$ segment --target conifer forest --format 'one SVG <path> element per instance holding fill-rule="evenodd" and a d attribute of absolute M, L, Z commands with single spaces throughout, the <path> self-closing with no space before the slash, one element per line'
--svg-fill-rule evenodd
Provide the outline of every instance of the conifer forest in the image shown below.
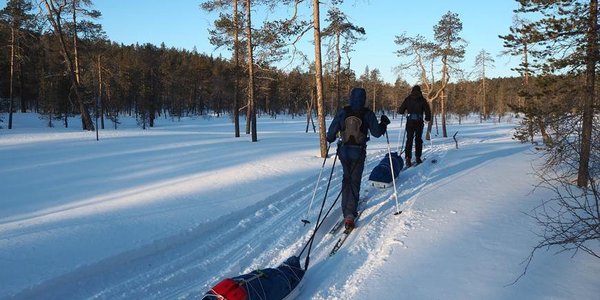
<path fill-rule="evenodd" d="M 232 51 L 231 57 L 216 57 L 195 51 L 151 44 L 121 44 L 111 41 L 97 20 L 103 13 L 95 9 L 93 0 L 9 0 L 0 12 L 0 105 L 2 128 L 12 129 L 12 112 L 35 112 L 51 126 L 81 126 L 84 131 L 109 126 L 118 128 L 120 115 L 135 116 L 141 129 L 154 126 L 154 118 L 213 115 L 228 115 L 235 124 L 235 137 L 240 136 L 240 117 L 246 125 L 245 131 L 256 141 L 256 116 L 285 114 L 295 116 L 307 116 L 307 122 L 325 132 L 325 116 L 331 116 L 344 105 L 347 92 L 354 86 L 365 87 L 368 93 L 367 105 L 376 112 L 384 112 L 395 117 L 395 110 L 412 86 L 400 76 L 393 82 L 384 82 L 378 68 L 368 68 L 358 73 L 352 70 L 351 57 L 357 43 L 370 34 L 358 24 L 353 24 L 341 8 L 342 0 L 333 0 L 325 6 L 316 1 L 291 1 L 211 0 L 199 1 L 197 9 L 219 16 L 210 29 L 209 44 Z M 429 40 L 420 35 L 411 36 L 399 31 L 394 40 L 399 61 L 390 63 L 417 76 L 436 117 L 427 126 L 428 136 L 434 127 L 446 138 L 446 117 L 478 114 L 482 121 L 492 119 L 500 121 L 511 112 L 523 117 L 514 137 L 526 143 L 538 135 L 549 149 L 572 149 L 577 153 L 578 185 L 583 186 L 589 177 L 586 170 L 597 154 L 592 149 L 597 133 L 598 14 L 597 0 L 544 1 L 518 0 L 519 8 L 514 11 L 513 25 L 501 37 L 505 47 L 503 54 L 520 61 L 512 78 L 489 78 L 486 73 L 494 64 L 494 56 L 482 48 L 471 69 L 463 69 L 459 63 L 464 61 L 466 41 L 462 38 L 463 24 L 458 14 L 448 11 L 432 29 L 433 39 Z M 279 19 L 253 22 L 252 12 L 270 11 L 283 6 L 296 13 Z M 296 43 L 302 36 L 314 36 L 315 53 L 299 52 Z M 297 9 L 312 9 L 311 19 L 298 17 Z M 296 61 L 295 67 L 278 68 L 285 61 Z M 70 117 L 80 115 L 82 124 L 70 124 Z M 573 146 L 573 136 L 581 139 Z M 325 149 L 323 134 L 320 149 Z"/>

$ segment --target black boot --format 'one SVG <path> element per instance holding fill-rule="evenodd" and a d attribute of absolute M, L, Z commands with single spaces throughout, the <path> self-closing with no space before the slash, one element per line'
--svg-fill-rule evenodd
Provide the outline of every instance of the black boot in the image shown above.
<path fill-rule="evenodd" d="M 417 157 L 416 160 L 416 164 L 418 165 L 422 163 L 422 161 L 420 157 Z"/>
<path fill-rule="evenodd" d="M 411 158 L 410 156 L 406 156 L 405 159 L 407 169 L 408 167 L 409 169 L 412 165 Z"/>

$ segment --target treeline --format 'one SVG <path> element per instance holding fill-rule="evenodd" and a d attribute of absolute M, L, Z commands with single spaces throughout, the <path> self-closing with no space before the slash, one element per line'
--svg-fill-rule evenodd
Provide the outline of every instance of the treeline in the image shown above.
<path fill-rule="evenodd" d="M 152 126 L 155 117 L 165 114 L 172 117 L 195 115 L 231 113 L 233 96 L 234 64 L 229 60 L 192 51 L 148 44 L 138 45 L 122 45 L 104 40 L 92 40 L 80 39 L 80 54 L 81 76 L 83 81 L 85 104 L 98 112 L 101 119 L 108 118 L 117 122 L 120 115 L 136 116 L 142 126 Z M 60 119 L 68 127 L 68 118 L 80 113 L 75 103 L 70 79 L 53 34 L 30 32 L 20 45 L 22 51 L 14 72 L 14 110 L 36 112 L 46 117 L 49 123 Z M 298 115 L 314 109 L 314 73 L 298 69 L 284 72 L 268 66 L 261 66 L 256 76 L 257 113 L 270 115 L 285 114 Z M 368 92 L 368 105 L 378 111 L 393 111 L 411 88 L 405 81 L 398 80 L 393 84 L 382 81 L 378 69 L 368 70 L 358 77 L 353 71 L 345 69 L 341 77 L 342 91 L 348 91 L 355 86 L 364 86 Z M 479 83 L 467 81 L 450 85 L 450 111 L 462 115 L 479 112 L 482 94 Z M 487 103 L 490 115 L 507 111 L 517 92 L 514 88 L 519 79 L 490 79 Z M 10 47 L 1 47 L 0 52 L 0 87 L 3 112 L 8 112 L 10 88 Z M 335 99 L 335 73 L 326 70 L 324 74 L 324 90 L 327 112 L 332 113 L 345 104 L 344 99 Z M 10 26 L 3 22 L 0 31 L 0 41 L 10 40 Z"/>
<path fill-rule="evenodd" d="M 31 13 L 32 7 L 28 1 L 11 0 L 2 11 L 0 23 L 0 40 L 5 44 L 0 49 L 0 104 L 5 119 L 9 111 L 36 112 L 48 120 L 49 127 L 58 122 L 69 127 L 69 117 L 80 114 L 83 107 L 99 117 L 103 129 L 105 119 L 111 119 L 115 127 L 121 115 L 136 116 L 141 127 L 152 126 L 155 118 L 164 115 L 171 117 L 211 114 L 219 115 L 232 113 L 235 76 L 235 65 L 232 60 L 187 50 L 147 44 L 125 45 L 110 42 L 102 31 L 100 25 L 93 23 L 93 17 L 100 15 L 87 7 L 86 14 L 81 13 L 86 6 L 85 2 L 72 2 L 80 17 L 74 21 L 63 17 L 63 32 L 50 29 L 47 19 L 38 19 Z M 258 63 L 255 74 L 256 113 L 269 115 L 286 114 L 294 115 L 312 113 L 316 107 L 315 98 L 314 67 L 309 70 L 299 68 L 285 72 L 264 63 Z M 368 92 L 368 105 L 375 111 L 394 111 L 411 87 L 400 78 L 394 83 L 384 82 L 377 68 L 367 68 L 358 76 L 348 66 L 340 67 L 331 61 L 323 66 L 323 90 L 326 114 L 331 114 L 345 104 L 344 95 L 354 86 L 364 86 Z M 481 90 L 477 83 L 465 81 L 453 85 L 449 93 L 449 111 L 461 115 L 480 111 L 482 102 L 489 107 L 487 114 L 504 113 L 514 97 L 515 79 L 493 79 L 489 85 L 486 100 L 481 100 Z M 79 79 L 76 87 L 67 68 L 63 45 L 73 59 L 75 76 Z M 240 100 L 246 97 L 247 76 L 239 76 Z M 239 111 L 246 112 L 246 107 L 242 104 Z M 61 38 L 67 41 L 64 45 L 58 42 Z M 78 105 L 78 94 L 82 103 Z M 337 85 L 341 91 L 338 97 Z"/>

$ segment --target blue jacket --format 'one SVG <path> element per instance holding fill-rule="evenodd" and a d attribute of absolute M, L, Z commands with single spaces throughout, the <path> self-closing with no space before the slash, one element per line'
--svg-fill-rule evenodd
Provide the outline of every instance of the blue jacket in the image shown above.
<path fill-rule="evenodd" d="M 366 113 L 364 114 L 363 121 L 365 133 L 366 135 L 368 130 L 373 137 L 380 137 L 386 132 L 386 125 L 379 123 L 373 111 L 367 108 L 366 109 Z M 331 123 L 327 132 L 327 140 L 330 144 L 335 141 L 338 133 L 343 129 L 343 125 L 346 117 L 346 111 L 342 108 L 336 115 Z M 350 106 L 353 111 L 358 111 L 365 108 L 366 98 L 366 91 L 362 88 L 354 88 L 351 93 L 349 101 Z"/>

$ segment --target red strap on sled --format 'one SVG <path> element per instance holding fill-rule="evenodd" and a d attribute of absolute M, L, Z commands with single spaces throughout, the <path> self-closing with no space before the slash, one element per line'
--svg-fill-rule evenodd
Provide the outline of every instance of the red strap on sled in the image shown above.
<path fill-rule="evenodd" d="M 235 281 L 229 278 L 226 278 L 213 287 L 210 291 L 214 292 L 219 299 L 230 300 L 247 300 L 247 295 L 246 291 L 243 286 L 240 285 Z"/>

